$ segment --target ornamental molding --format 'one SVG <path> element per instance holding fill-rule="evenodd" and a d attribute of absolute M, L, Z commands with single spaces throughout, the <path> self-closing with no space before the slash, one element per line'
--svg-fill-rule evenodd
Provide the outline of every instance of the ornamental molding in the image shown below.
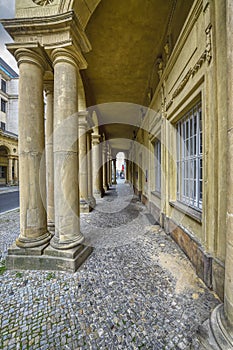
<path fill-rule="evenodd" d="M 166 111 L 170 108 L 173 103 L 175 98 L 179 95 L 187 84 L 191 76 L 192 78 L 199 70 L 205 61 L 206 61 L 209 63 L 210 63 L 210 59 L 211 55 L 210 56 L 210 51 L 206 48 L 205 50 L 196 63 L 192 68 L 190 68 L 172 95 L 172 96 L 171 100 L 167 103 L 165 107 Z"/>
<path fill-rule="evenodd" d="M 42 6 L 46 6 L 51 4 L 54 0 L 31 0 L 37 5 Z"/>

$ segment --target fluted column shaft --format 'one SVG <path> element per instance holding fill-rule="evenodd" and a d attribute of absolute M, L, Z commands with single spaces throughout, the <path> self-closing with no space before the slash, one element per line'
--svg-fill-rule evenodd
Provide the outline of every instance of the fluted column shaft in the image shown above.
<path fill-rule="evenodd" d="M 45 196 L 46 190 L 45 165 L 42 156 L 45 147 L 44 132 L 44 113 L 43 90 L 43 61 L 41 57 L 32 51 L 27 49 L 17 49 L 16 56 L 19 66 L 19 161 L 20 195 L 20 235 L 16 242 L 19 247 L 30 247 L 39 246 L 49 241 L 50 235 L 47 231 L 47 218 L 42 197 Z"/>
<path fill-rule="evenodd" d="M 77 150 L 78 150 L 78 117 L 77 113 L 78 105 L 77 76 L 78 68 L 76 61 L 68 50 L 62 49 L 55 49 L 52 56 L 54 67 L 54 172 L 57 176 L 54 176 L 54 197 L 55 219 L 55 235 L 51 241 L 52 248 L 63 249 L 73 248 L 85 240 L 80 232 L 80 218 L 79 195 L 78 174 L 79 166 Z"/>
<path fill-rule="evenodd" d="M 46 110 L 45 133 L 46 155 L 46 167 L 47 201 L 47 220 L 48 228 L 49 232 L 54 233 L 55 228 L 54 207 L 54 170 L 53 147 L 53 124 L 54 120 L 53 115 L 53 82 L 45 84 L 46 100 Z"/>

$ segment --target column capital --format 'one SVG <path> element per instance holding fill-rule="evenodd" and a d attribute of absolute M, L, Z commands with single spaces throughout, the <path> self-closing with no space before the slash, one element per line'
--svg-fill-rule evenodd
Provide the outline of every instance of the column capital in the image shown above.
<path fill-rule="evenodd" d="M 49 60 L 45 52 L 38 46 L 34 47 L 30 47 L 28 48 L 22 47 L 18 48 L 14 51 L 14 55 L 18 63 L 19 68 L 22 63 L 28 63 L 33 64 L 37 66 L 44 71 L 49 68 Z"/>
<path fill-rule="evenodd" d="M 74 65 L 76 68 L 81 69 L 86 69 L 87 67 L 87 63 L 81 52 L 77 50 L 75 50 L 70 47 L 71 48 L 57 48 L 52 51 L 51 55 L 53 63 L 53 66 L 57 64 L 58 63 L 63 63 L 65 62 Z"/>
<path fill-rule="evenodd" d="M 47 80 L 45 81 L 44 82 L 44 88 L 46 96 L 54 93 L 54 81 L 52 80 Z"/>
<path fill-rule="evenodd" d="M 81 111 L 79 112 L 78 113 L 78 121 L 79 127 L 86 128 L 87 128 L 88 123 L 87 123 L 88 111 Z"/>
<path fill-rule="evenodd" d="M 91 137 L 92 135 L 92 141 L 93 145 L 96 145 L 100 143 L 100 141 L 101 135 L 97 134 L 93 134 L 92 132 Z"/>

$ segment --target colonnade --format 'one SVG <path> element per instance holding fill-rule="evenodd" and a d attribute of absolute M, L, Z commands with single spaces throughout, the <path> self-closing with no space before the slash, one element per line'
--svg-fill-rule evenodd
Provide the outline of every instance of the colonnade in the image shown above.
<path fill-rule="evenodd" d="M 80 212 L 89 212 L 95 205 L 96 199 L 102 197 L 112 183 L 112 158 L 110 145 L 99 132 L 99 125 L 94 125 L 91 116 L 87 110 L 79 110 L 79 73 L 80 65 L 79 56 L 75 55 L 73 51 L 68 49 L 54 49 L 50 55 L 54 69 L 47 75 L 48 64 L 44 55 L 38 50 L 24 48 L 16 50 L 15 54 L 19 67 L 19 151 L 20 161 L 19 165 L 20 183 L 20 234 L 14 247 L 9 250 L 8 261 L 9 268 L 17 266 L 20 262 L 19 257 L 25 257 L 25 248 L 29 248 L 26 255 L 35 254 L 29 249 L 36 249 L 39 257 L 47 256 L 52 261 L 51 268 L 56 269 L 67 269 L 75 270 L 84 258 L 82 255 L 77 261 L 76 257 L 80 252 L 80 246 L 83 250 L 84 237 L 80 229 Z M 74 263 L 70 266 L 60 261 L 65 257 L 73 259 Z M 12 158 L 9 158 L 9 182 L 12 177 Z M 46 96 L 46 108 L 44 116 L 44 91 Z M 28 268 L 27 259 L 24 259 L 24 265 Z M 43 268 L 42 260 L 38 263 Z"/>

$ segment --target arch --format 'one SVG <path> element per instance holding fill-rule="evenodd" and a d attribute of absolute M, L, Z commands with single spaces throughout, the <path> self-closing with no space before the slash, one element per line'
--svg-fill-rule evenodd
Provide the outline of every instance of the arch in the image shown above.
<path fill-rule="evenodd" d="M 3 156 L 8 156 L 10 153 L 10 151 L 8 147 L 4 145 L 0 145 L 0 157 Z"/>
<path fill-rule="evenodd" d="M 61 0 L 60 4 L 59 13 L 62 13 L 67 12 L 73 10 L 78 18 L 83 28 L 84 29 L 85 29 L 92 15 L 101 1 L 102 0 L 85 0 L 87 1 L 79 0 Z"/>

